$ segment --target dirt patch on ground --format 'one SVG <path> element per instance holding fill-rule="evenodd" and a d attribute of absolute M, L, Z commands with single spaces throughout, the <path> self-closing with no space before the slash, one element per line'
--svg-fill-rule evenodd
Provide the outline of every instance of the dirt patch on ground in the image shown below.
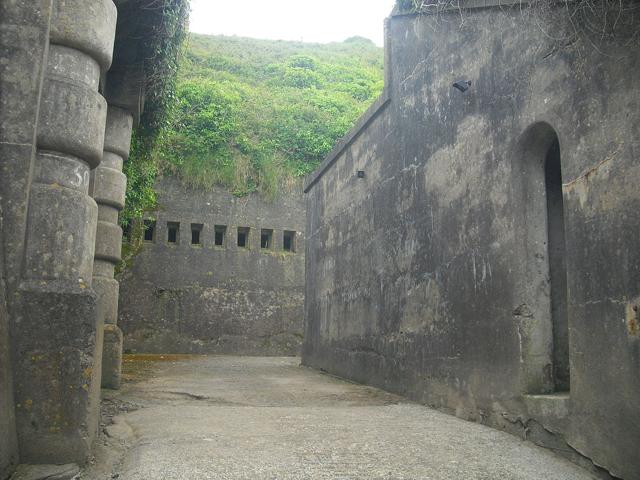
<path fill-rule="evenodd" d="M 122 380 L 126 383 L 136 383 L 146 379 L 156 377 L 163 370 L 165 365 L 174 365 L 179 363 L 201 359 L 204 357 L 200 355 L 172 354 L 127 354 L 123 356 Z"/>

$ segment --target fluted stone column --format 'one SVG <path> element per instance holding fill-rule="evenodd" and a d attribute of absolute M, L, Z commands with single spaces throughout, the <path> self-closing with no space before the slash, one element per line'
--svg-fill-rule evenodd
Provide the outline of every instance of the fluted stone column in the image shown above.
<path fill-rule="evenodd" d="M 37 151 L 29 200 L 23 278 L 19 291 L 21 310 L 17 323 L 15 345 L 19 365 L 14 373 L 16 412 L 21 459 L 25 463 L 82 463 L 88 459 L 98 423 L 99 389 L 100 371 L 96 369 L 96 360 L 101 357 L 102 328 L 92 285 L 95 237 L 98 209 L 96 203 L 89 195 L 90 173 L 101 162 L 107 111 L 106 101 L 98 92 L 101 74 L 109 68 L 112 56 L 117 11 L 111 0 L 59 0 L 53 2 L 48 59 L 42 94 L 37 135 Z"/>
<path fill-rule="evenodd" d="M 96 238 L 93 286 L 97 294 L 101 313 L 104 320 L 104 332 L 102 366 L 102 387 L 116 389 L 120 388 L 123 334 L 117 325 L 119 285 L 114 278 L 114 269 L 121 257 L 122 231 L 118 224 L 118 213 L 124 206 L 126 187 L 126 176 L 122 173 L 123 163 L 129 155 L 133 122 L 133 116 L 124 109 L 109 105 L 108 110 L 103 159 L 99 167 L 92 172 L 91 185 L 92 195 L 98 205 L 98 222 Z"/>

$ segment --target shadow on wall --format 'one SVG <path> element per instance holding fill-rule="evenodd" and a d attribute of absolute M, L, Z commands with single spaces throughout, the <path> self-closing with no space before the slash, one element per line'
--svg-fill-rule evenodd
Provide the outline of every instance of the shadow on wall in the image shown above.
<path fill-rule="evenodd" d="M 8 318 L 6 303 L 4 277 L 5 273 L 2 216 L 2 209 L 0 205 L 0 433 L 0 480 L 8 477 L 18 463 L 17 440 L 16 436 L 13 391 L 9 341 Z"/>
<path fill-rule="evenodd" d="M 527 299 L 515 316 L 526 323 L 519 326 L 523 347 L 523 390 L 529 394 L 546 394 L 569 391 L 569 345 L 567 303 L 567 281 L 565 233 L 560 144 L 556 131 L 548 123 L 539 122 L 526 129 L 517 145 L 514 168 L 521 180 L 522 205 L 524 209 L 518 244 L 523 246 L 522 258 L 537 259 L 526 263 L 528 270 L 522 298 Z"/>

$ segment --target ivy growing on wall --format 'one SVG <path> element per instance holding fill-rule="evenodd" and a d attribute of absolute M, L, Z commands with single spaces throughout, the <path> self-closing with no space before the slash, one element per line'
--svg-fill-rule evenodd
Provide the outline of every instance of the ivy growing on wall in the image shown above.
<path fill-rule="evenodd" d="M 188 0 L 145 0 L 141 2 L 127 2 L 119 10 L 119 17 L 126 21 L 126 27 L 136 41 L 137 61 L 144 65 L 145 89 L 144 109 L 139 124 L 134 131 L 130 156 L 124 166 L 124 171 L 128 179 L 126 205 L 120 217 L 121 224 L 126 227 L 132 219 L 141 217 L 144 211 L 153 209 L 155 205 L 155 193 L 153 187 L 157 170 L 157 163 L 153 155 L 155 146 L 163 130 L 168 124 L 171 111 L 176 100 L 175 91 L 178 71 L 187 33 L 187 23 L 190 6 Z"/>
<path fill-rule="evenodd" d="M 178 71 L 187 33 L 187 23 L 190 6 L 188 0 L 142 0 L 135 2 L 125 2 L 119 8 L 118 30 L 128 33 L 126 48 L 137 49 L 135 62 L 143 65 L 145 102 L 140 121 L 133 133 L 130 155 L 124 165 L 123 170 L 127 177 L 126 205 L 120 216 L 120 223 L 129 234 L 130 241 L 123 244 L 121 264 L 118 266 L 117 273 L 122 271 L 140 249 L 142 242 L 142 223 L 133 221 L 142 217 L 145 211 L 153 210 L 156 205 L 156 198 L 154 184 L 158 168 L 154 153 L 158 141 L 169 122 L 170 113 L 176 100 L 175 94 Z"/>
<path fill-rule="evenodd" d="M 155 207 L 154 180 L 160 171 L 178 176 L 193 187 L 208 188 L 215 184 L 222 185 L 238 196 L 258 192 L 268 198 L 274 198 L 279 190 L 295 183 L 294 179 L 312 171 L 383 89 L 383 52 L 370 41 L 361 37 L 353 37 L 344 42 L 325 45 L 192 35 L 185 44 L 188 0 L 143 0 L 149 2 L 145 9 L 124 13 L 127 23 L 133 23 L 132 31 L 147 31 L 146 38 L 139 53 L 145 60 L 147 83 L 146 103 L 140 125 L 134 133 L 131 154 L 123 169 L 128 177 L 127 203 L 120 217 L 123 227 Z"/>
<path fill-rule="evenodd" d="M 502 8 L 518 8 L 523 20 L 535 24 L 553 40 L 557 40 L 559 45 L 571 43 L 578 39 L 583 39 L 592 47 L 598 50 L 601 44 L 611 38 L 621 35 L 629 45 L 637 44 L 640 33 L 636 27 L 640 10 L 640 4 L 635 0 L 513 0 L 494 3 Z M 396 6 L 399 12 L 434 15 L 454 11 L 459 14 L 463 24 L 465 17 L 465 6 L 472 2 L 465 0 L 396 0 Z"/>
<path fill-rule="evenodd" d="M 140 124 L 134 132 L 130 157 L 123 168 L 128 180 L 126 204 L 119 220 L 131 239 L 123 245 L 123 268 L 129 263 L 141 246 L 141 222 L 133 221 L 156 208 L 154 185 L 157 173 L 174 174 L 193 187 L 208 188 L 215 184 L 224 186 L 239 197 L 256 191 L 266 198 L 275 198 L 279 190 L 289 188 L 297 183 L 295 179 L 312 171 L 380 93 L 383 88 L 383 51 L 369 40 L 358 36 L 328 45 L 193 35 L 187 40 L 186 25 L 189 8 L 188 0 L 141 0 L 122 4 L 121 20 L 133 38 L 140 38 L 138 57 L 144 60 L 146 81 L 146 101 Z M 139 9 L 140 1 L 147 2 L 145 9 Z"/>

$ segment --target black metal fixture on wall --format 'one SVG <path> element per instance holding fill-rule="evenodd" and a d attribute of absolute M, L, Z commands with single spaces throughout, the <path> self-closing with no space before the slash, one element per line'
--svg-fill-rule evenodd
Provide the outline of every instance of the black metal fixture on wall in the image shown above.
<path fill-rule="evenodd" d="M 472 82 L 470 81 L 465 81 L 461 80 L 453 83 L 453 87 L 460 91 L 461 92 L 466 92 L 471 86 Z"/>

